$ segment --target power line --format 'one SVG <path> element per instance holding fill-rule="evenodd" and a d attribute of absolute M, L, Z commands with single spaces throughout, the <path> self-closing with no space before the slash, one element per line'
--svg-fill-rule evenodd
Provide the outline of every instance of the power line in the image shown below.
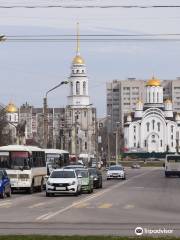
<path fill-rule="evenodd" d="M 155 33 L 150 34 L 81 34 L 78 36 L 83 37 L 142 37 L 159 36 L 180 36 L 180 33 Z M 6 37 L 10 39 L 11 38 L 35 38 L 58 37 L 76 37 L 76 35 L 74 34 L 39 34 L 41 35 L 37 34 L 39 35 L 6 35 Z M 5 37 L 4 35 L 1 37 Z"/>
<path fill-rule="evenodd" d="M 121 8 L 130 9 L 137 8 L 141 9 L 158 8 L 180 8 L 180 5 L 28 5 L 14 5 L 8 6 L 4 5 L 0 5 L 0 8 L 3 9 L 9 9 L 20 8 L 33 9 L 42 8 L 40 9 L 53 8 L 58 8 L 75 9 L 79 9 L 90 8 L 92 9 L 97 8 L 101 9 L 116 8 Z"/>
<path fill-rule="evenodd" d="M 164 42 L 179 42 L 180 40 L 180 38 L 146 38 L 120 38 L 112 39 L 99 38 L 95 39 L 81 39 L 81 42 L 116 42 L 129 41 L 146 42 L 150 41 L 151 42 L 159 41 Z M 51 38 L 41 39 L 25 39 L 21 38 L 23 39 L 8 39 L 5 41 L 12 42 L 18 42 L 36 42 L 34 43 L 41 42 L 76 42 L 76 39 L 69 39 L 71 38 L 63 39 L 62 38 L 56 39 Z"/>

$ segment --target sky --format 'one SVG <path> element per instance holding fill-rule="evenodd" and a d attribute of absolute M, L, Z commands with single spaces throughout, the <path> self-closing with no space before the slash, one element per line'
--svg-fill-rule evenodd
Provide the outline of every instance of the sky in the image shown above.
<path fill-rule="evenodd" d="M 80 34 L 167 34 L 180 33 L 179 29 L 180 23 L 180 8 L 152 8 L 151 5 L 180 5 L 179 0 L 110 0 L 10 0 L 0 0 L 0 35 L 3 34 L 7 36 L 20 35 L 67 34 L 76 34 L 76 23 L 79 22 L 80 26 Z M 89 92 L 91 101 L 97 109 L 98 117 L 106 116 L 106 83 L 115 79 L 126 79 L 130 77 L 134 77 L 138 79 L 147 79 L 151 78 L 153 74 L 160 79 L 175 79 L 180 76 L 180 41 L 171 41 L 167 42 L 157 41 L 145 41 L 95 42 L 81 42 L 80 47 L 81 54 L 85 61 L 87 68 L 89 80 Z M 13 101 L 18 107 L 26 102 L 36 107 L 42 107 L 43 102 L 43 98 L 46 92 L 60 82 L 68 79 L 72 60 L 76 53 L 76 42 L 10 42 L 7 37 L 7 41 L 0 44 L 0 102 L 6 105 L 9 101 Z M 67 84 L 50 93 L 48 97 L 48 105 L 51 107 L 66 107 L 69 90 Z M 149 8 L 122 8 L 123 5 L 130 6 L 149 6 Z M 47 6 L 57 6 L 55 7 L 47 8 Z M 33 6 L 37 8 L 25 8 Z"/>

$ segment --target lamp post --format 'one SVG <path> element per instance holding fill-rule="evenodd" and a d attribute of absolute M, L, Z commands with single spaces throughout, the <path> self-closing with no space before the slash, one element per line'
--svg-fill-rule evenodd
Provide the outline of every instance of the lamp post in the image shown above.
<path fill-rule="evenodd" d="M 47 91 L 43 100 L 43 104 L 44 120 L 44 148 L 47 148 L 48 138 L 48 114 L 47 101 L 47 97 L 50 92 L 56 89 L 62 85 L 67 84 L 68 84 L 68 81 L 62 81 L 62 82 L 54 87 Z"/>
<path fill-rule="evenodd" d="M 119 126 L 120 122 L 116 122 L 116 166 L 118 163 L 118 151 L 119 153 L 118 149 L 119 135 Z"/>

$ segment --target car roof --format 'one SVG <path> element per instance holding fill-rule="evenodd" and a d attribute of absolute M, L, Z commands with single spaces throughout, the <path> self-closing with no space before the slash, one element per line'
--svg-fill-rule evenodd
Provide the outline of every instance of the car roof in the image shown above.
<path fill-rule="evenodd" d="M 68 169 L 61 168 L 57 169 L 52 170 L 54 171 L 76 171 L 73 169 Z"/>
<path fill-rule="evenodd" d="M 88 169 L 84 168 L 77 168 L 74 170 L 86 171 L 88 171 Z"/>
<path fill-rule="evenodd" d="M 72 167 L 73 169 L 73 167 L 78 168 L 79 167 L 80 168 L 84 168 L 84 165 L 79 164 L 76 164 L 72 165 L 68 165 L 63 168 L 68 168 Z"/>

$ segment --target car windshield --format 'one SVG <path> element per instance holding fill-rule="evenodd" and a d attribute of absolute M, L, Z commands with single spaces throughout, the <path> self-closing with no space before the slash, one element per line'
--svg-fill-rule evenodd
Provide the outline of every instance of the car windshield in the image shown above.
<path fill-rule="evenodd" d="M 111 170 L 123 170 L 123 168 L 119 166 L 112 166 L 108 169 Z"/>
<path fill-rule="evenodd" d="M 96 169 L 89 169 L 90 174 L 92 175 L 96 175 L 97 173 Z"/>
<path fill-rule="evenodd" d="M 88 178 L 89 174 L 88 176 L 88 171 L 77 170 L 77 173 L 81 175 L 83 179 L 84 178 Z"/>
<path fill-rule="evenodd" d="M 74 171 L 53 171 L 50 177 L 51 178 L 75 178 L 75 174 Z"/>

